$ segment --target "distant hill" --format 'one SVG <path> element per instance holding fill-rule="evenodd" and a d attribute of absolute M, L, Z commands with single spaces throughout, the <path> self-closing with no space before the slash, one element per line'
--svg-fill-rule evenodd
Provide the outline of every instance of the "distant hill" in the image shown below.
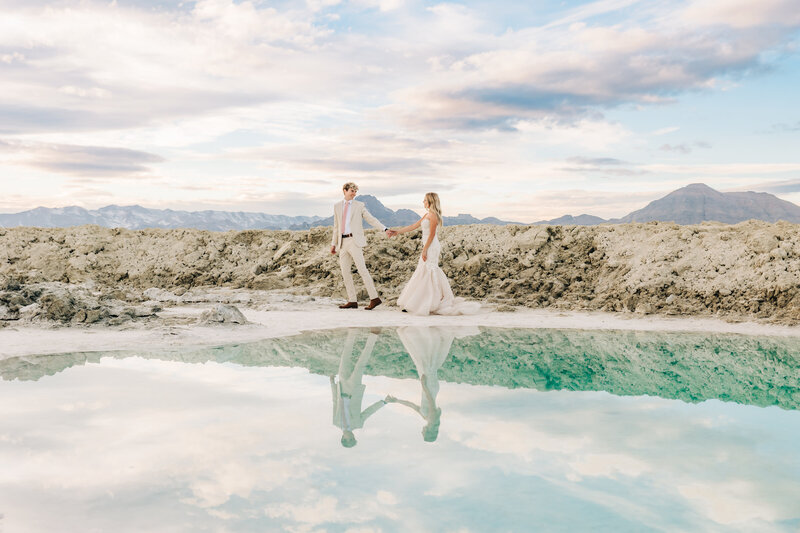
<path fill-rule="evenodd" d="M 696 224 L 706 221 L 714 221 L 733 224 L 747 220 L 754 219 L 772 222 L 783 220 L 794 223 L 800 223 L 800 206 L 778 198 L 768 193 L 744 192 L 721 193 L 704 184 L 697 183 L 686 186 L 650 203 L 642 209 L 633 212 L 621 218 L 608 222 L 617 223 L 659 221 L 670 221 L 680 224 Z"/>
<path fill-rule="evenodd" d="M 402 209 L 395 211 L 385 206 L 375 197 L 371 195 L 360 195 L 355 198 L 364 203 L 369 212 L 388 227 L 404 226 L 412 224 L 420 219 L 422 214 L 406 209 Z M 444 216 L 444 224 L 447 226 L 473 224 L 487 224 L 498 225 L 517 224 L 521 223 L 503 221 L 493 217 L 479 219 L 468 214 L 459 214 L 455 216 Z M 290 229 L 307 229 L 311 227 L 333 225 L 333 215 L 307 224 L 296 225 Z"/>
<path fill-rule="evenodd" d="M 36 227 L 68 227 L 91 224 L 112 228 L 141 229 L 148 228 L 193 228 L 211 231 L 243 230 L 247 229 L 300 230 L 318 226 L 332 226 L 333 217 L 272 215 L 263 213 L 215 211 L 211 210 L 191 212 L 185 211 L 150 209 L 138 205 L 126 206 L 111 205 L 92 211 L 81 207 L 48 208 L 42 207 L 14 214 L 0 214 L 0 226 L 11 227 L 27 226 Z M 370 212 L 388 226 L 403 226 L 416 222 L 421 215 L 409 209 L 392 210 L 386 207 L 374 196 L 364 195 L 356 198 L 364 202 Z M 469 215 L 460 214 L 455 217 L 445 217 L 445 225 L 476 224 L 491 224 L 504 225 L 509 223 L 492 217 L 481 220 Z"/>
<path fill-rule="evenodd" d="M 534 222 L 535 225 L 584 225 L 589 226 L 606 223 L 612 224 L 636 222 L 665 221 L 685 225 L 711 221 L 733 224 L 752 219 L 774 222 L 781 220 L 800 224 L 800 206 L 778 198 L 768 193 L 746 192 L 720 192 L 702 183 L 695 183 L 678 189 L 638 210 L 632 212 L 622 218 L 605 220 L 599 217 L 585 214 L 577 216 L 566 215 L 553 219 Z"/>
<path fill-rule="evenodd" d="M 89 210 L 75 206 L 60 208 L 46 208 L 42 207 L 14 214 L 0 214 L 0 225 L 8 227 L 26 226 L 43 227 L 67 227 L 88 224 L 93 224 L 105 227 L 133 229 L 156 228 L 193 228 L 214 231 L 253 229 L 286 229 L 292 225 L 313 222 L 321 218 L 316 216 L 289 216 L 247 212 L 203 211 L 192 212 L 184 211 L 149 209 L 137 205 L 129 206 L 110 205 L 96 210 Z"/>
<path fill-rule="evenodd" d="M 583 214 L 576 217 L 571 215 L 564 215 L 564 216 L 549 220 L 544 220 L 532 223 L 534 225 L 580 225 L 591 226 L 608 222 L 604 219 L 596 216 L 585 214 Z"/>
<path fill-rule="evenodd" d="M 242 230 L 247 229 L 299 230 L 332 225 L 334 217 L 273 215 L 262 213 L 215 211 L 211 210 L 191 212 L 185 211 L 150 209 L 138 205 L 126 206 L 109 205 L 94 211 L 75 206 L 60 208 L 38 208 L 14 214 L 0 214 L 0 226 L 67 227 L 89 224 L 130 229 L 159 228 L 193 228 L 212 231 Z M 719 192 L 704 184 L 696 183 L 679 189 L 621 218 L 607 220 L 587 214 L 575 216 L 569 215 L 532 223 L 539 225 L 587 225 L 626 223 L 630 222 L 671 221 L 681 224 L 696 224 L 707 220 L 733 224 L 752 219 L 774 222 L 781 220 L 800 224 L 800 206 L 766 193 L 746 192 Z M 355 198 L 365 203 L 369 211 L 388 227 L 410 225 L 418 220 L 422 214 L 408 209 L 393 210 L 385 206 L 373 195 L 362 195 Z M 486 224 L 496 225 L 521 224 L 490 217 L 479 219 L 469 214 L 443 217 L 445 225 Z"/>

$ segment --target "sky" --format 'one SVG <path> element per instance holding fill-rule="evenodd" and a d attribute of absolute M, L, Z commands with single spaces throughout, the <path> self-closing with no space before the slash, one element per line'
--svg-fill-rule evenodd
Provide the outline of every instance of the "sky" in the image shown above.
<path fill-rule="evenodd" d="M 800 203 L 800 3 L 796 0 L 655 0 L 426 2 L 417 0 L 195 1 L 158 0 L 72 1 L 0 0 L 0 212 L 72 205 L 93 209 L 111 204 L 192 210 L 213 209 L 327 217 L 347 180 L 390 207 L 420 209 L 424 192 L 439 192 L 445 216 L 463 213 L 526 222 L 584 213 L 618 218 L 680 187 L 699 181 L 721 191 L 754 190 Z"/>

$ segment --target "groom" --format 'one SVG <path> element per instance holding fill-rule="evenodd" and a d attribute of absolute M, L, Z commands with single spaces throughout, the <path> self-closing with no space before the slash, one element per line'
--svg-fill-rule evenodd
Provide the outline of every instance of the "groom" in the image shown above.
<path fill-rule="evenodd" d="M 334 215 L 333 232 L 331 246 L 331 254 L 339 253 L 339 261 L 349 302 L 338 306 L 342 309 L 352 309 L 358 307 L 357 298 L 351 271 L 354 262 L 370 297 L 370 301 L 365 310 L 371 310 L 382 303 L 375 288 L 373 281 L 366 267 L 362 251 L 366 243 L 362 221 L 364 219 L 375 228 L 379 228 L 391 235 L 389 231 L 382 223 L 369 213 L 362 202 L 354 200 L 358 189 L 355 183 L 349 182 L 344 184 L 343 188 L 344 200 L 334 205 Z"/>

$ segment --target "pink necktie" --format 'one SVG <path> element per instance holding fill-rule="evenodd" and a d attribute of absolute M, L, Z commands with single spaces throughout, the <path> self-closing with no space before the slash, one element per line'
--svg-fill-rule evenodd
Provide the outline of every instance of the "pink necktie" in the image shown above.
<path fill-rule="evenodd" d="M 342 220 L 341 233 L 344 234 L 346 226 L 347 215 L 349 206 L 349 202 L 345 202 L 343 211 Z"/>

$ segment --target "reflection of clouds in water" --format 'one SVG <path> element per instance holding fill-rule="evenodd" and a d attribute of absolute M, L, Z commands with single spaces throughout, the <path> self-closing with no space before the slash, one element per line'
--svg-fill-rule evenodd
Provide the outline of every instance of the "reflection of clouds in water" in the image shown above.
<path fill-rule="evenodd" d="M 567 478 L 574 481 L 580 481 L 581 476 L 599 476 L 612 478 L 616 478 L 620 476 L 636 477 L 652 471 L 650 466 L 645 462 L 630 456 L 614 453 L 605 453 L 601 454 L 587 454 L 572 462 L 568 463 L 570 468 L 579 475 Z"/>
<path fill-rule="evenodd" d="M 248 369 L 215 365 L 187 365 L 130 359 L 105 361 L 115 368 L 101 370 L 94 365 L 79 369 L 101 379 L 73 382 L 71 373 L 65 373 L 58 387 L 52 389 L 34 388 L 25 409 L 31 410 L 33 427 L 5 428 L 12 434 L 22 435 L 19 446 L 2 452 L 14 468 L 2 468 L 0 479 L 9 483 L 41 483 L 81 492 L 142 490 L 152 483 L 170 485 L 172 478 L 187 480 L 188 493 L 181 501 L 202 507 L 222 505 L 235 495 L 246 499 L 255 491 L 270 491 L 292 479 L 307 479 L 314 470 L 324 467 L 299 454 L 273 459 L 268 456 L 308 445 L 315 438 L 307 433 L 306 417 L 314 413 L 280 408 L 282 402 L 289 401 L 302 405 L 303 398 L 313 391 L 306 372 L 289 369 Z M 100 400 L 60 403 L 66 391 L 71 392 L 105 398 Z M 266 399 L 279 402 L 267 418 L 259 422 L 259 403 Z M 0 411 L 6 417 L 15 410 L 7 403 Z M 76 410 L 81 404 L 91 407 Z"/>
<path fill-rule="evenodd" d="M 500 455 L 514 454 L 522 461 L 515 463 L 526 475 L 546 477 L 571 490 L 599 484 L 623 493 L 638 491 L 640 501 L 647 501 L 647 494 L 690 508 L 716 523 L 748 531 L 766 521 L 800 519 L 796 503 L 800 497 L 800 469 L 797 462 L 797 454 L 782 430 L 784 424 L 798 433 L 798 413 L 779 410 L 775 408 L 761 409 L 711 401 L 694 407 L 675 401 L 647 400 L 641 409 L 636 400 L 589 393 L 581 395 L 591 398 L 594 416 L 586 416 L 581 402 L 575 402 L 572 408 L 556 400 L 552 402 L 549 394 L 541 395 L 516 422 L 496 421 L 493 414 L 506 405 L 504 400 L 482 406 L 486 412 L 470 415 L 471 404 L 447 422 L 458 427 L 456 438 L 467 446 Z M 776 455 L 763 449 L 766 441 L 777 448 Z M 715 485 L 728 486 L 727 490 L 711 490 Z M 751 425 L 756 417 L 760 419 L 759 428 Z M 547 413 L 550 409 L 560 417 L 555 419 Z M 613 498 L 609 503 L 619 505 Z"/>
<path fill-rule="evenodd" d="M 587 437 L 576 437 L 546 433 L 538 430 L 523 422 L 494 421 L 486 418 L 473 432 L 467 431 L 456 433 L 453 438 L 460 441 L 467 447 L 497 453 L 512 454 L 529 461 L 539 452 L 543 452 L 559 454 L 570 454 L 584 448 L 588 443 Z M 471 421 L 468 413 L 462 413 L 458 418 L 448 419 L 449 422 L 463 430 L 474 425 Z"/>
<path fill-rule="evenodd" d="M 391 405 L 362 429 L 358 448 L 343 450 L 330 420 L 330 389 L 327 376 L 309 374 L 305 369 L 248 368 L 212 363 L 193 365 L 170 362 L 104 358 L 102 364 L 77 367 L 37 382 L 1 382 L 0 391 L 12 392 L 15 402 L 0 402 L 0 496 L 14 512 L 6 512 L 6 527 L 42 523 L 41 531 L 58 529 L 58 520 L 91 527 L 111 521 L 135 531 L 188 523 L 195 529 L 255 524 L 275 529 L 305 531 L 327 528 L 396 529 L 399 519 L 407 530 L 431 531 L 443 523 L 474 529 L 524 529 L 532 518 L 578 530 L 601 527 L 621 532 L 646 529 L 721 530 L 779 529 L 778 520 L 797 520 L 799 412 L 741 406 L 714 401 L 693 405 L 651 398 L 622 398 L 603 393 L 539 392 L 441 383 L 437 403 L 444 413 L 439 438 L 433 445 L 419 438 L 420 417 L 414 412 Z M 370 403 L 383 394 L 419 398 L 420 380 L 364 376 Z M 53 511 L 50 518 L 39 516 L 43 502 Z M 40 487 L 59 488 L 45 498 Z"/>
<path fill-rule="evenodd" d="M 753 483 L 738 480 L 714 483 L 694 483 L 678 486 L 678 490 L 697 511 L 706 515 L 717 523 L 732 526 L 737 524 L 758 521 L 774 522 L 783 519 L 792 518 L 793 515 L 781 510 L 779 506 L 774 506 L 768 501 L 764 501 L 760 486 Z M 760 530 L 775 530 L 762 523 Z"/>
<path fill-rule="evenodd" d="M 347 531 L 359 531 L 358 525 L 368 524 L 376 519 L 391 520 L 400 520 L 404 517 L 393 509 L 392 495 L 384 490 L 371 494 L 365 494 L 362 500 L 352 500 L 347 493 L 339 497 L 322 493 L 312 488 L 299 502 L 286 502 L 266 505 L 264 512 L 267 517 L 274 519 L 287 519 L 294 523 L 293 531 L 310 531 L 314 528 L 326 524 L 339 524 L 348 526 Z"/>

